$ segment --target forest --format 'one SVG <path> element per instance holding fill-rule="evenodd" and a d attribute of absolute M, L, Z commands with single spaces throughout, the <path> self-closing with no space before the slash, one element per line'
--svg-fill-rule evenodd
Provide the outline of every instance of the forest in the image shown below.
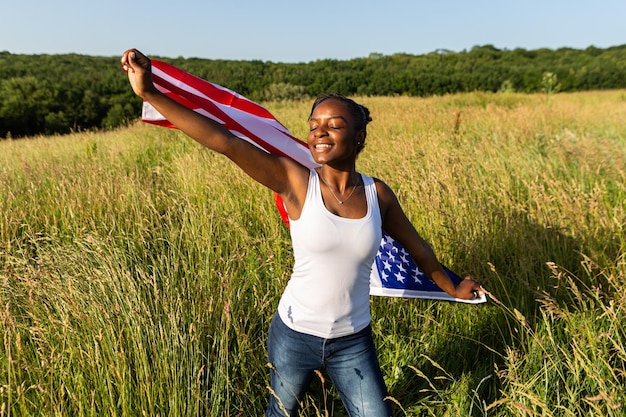
<path fill-rule="evenodd" d="M 617 89 L 626 88 L 626 44 L 603 49 L 591 46 L 585 49 L 568 48 L 527 50 L 523 49 L 498 49 L 491 45 L 478 46 L 459 52 L 439 50 L 423 55 L 371 53 L 368 57 L 345 60 L 324 59 L 306 63 L 278 63 L 255 60 L 247 61 L 154 57 L 173 64 L 200 77 L 238 92 L 253 100 L 261 102 L 306 99 L 324 92 L 336 92 L 351 96 L 435 96 L 474 91 L 495 92 L 549 93 Z M 91 56 L 74 54 L 40 55 L 14 54 L 0 51 L 0 138 L 15 138 L 45 134 L 49 135 L 91 130 L 110 129 L 129 123 L 140 116 L 141 101 L 134 96 L 120 67 L 118 57 Z"/>

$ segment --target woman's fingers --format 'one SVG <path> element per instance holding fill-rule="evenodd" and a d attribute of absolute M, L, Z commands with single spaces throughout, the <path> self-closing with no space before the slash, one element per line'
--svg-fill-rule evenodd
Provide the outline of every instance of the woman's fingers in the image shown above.
<path fill-rule="evenodd" d="M 472 296 L 472 299 L 476 299 L 483 295 L 485 292 L 482 286 L 475 280 L 470 276 L 466 276 L 463 281 L 464 285 L 467 287 L 470 292 Z"/>
<path fill-rule="evenodd" d="M 150 70 L 150 60 L 144 55 L 135 49 L 129 49 L 123 53 L 121 59 L 122 69 L 127 72 L 129 71 L 134 72 L 138 69 L 141 68 L 145 70 Z"/>

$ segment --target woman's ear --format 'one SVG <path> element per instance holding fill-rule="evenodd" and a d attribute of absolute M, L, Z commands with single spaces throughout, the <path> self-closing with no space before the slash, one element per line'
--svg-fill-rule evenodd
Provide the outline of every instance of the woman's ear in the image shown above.
<path fill-rule="evenodd" d="M 356 135 L 355 142 L 356 146 L 358 146 L 359 147 L 364 145 L 367 134 L 366 130 L 360 130 Z"/>

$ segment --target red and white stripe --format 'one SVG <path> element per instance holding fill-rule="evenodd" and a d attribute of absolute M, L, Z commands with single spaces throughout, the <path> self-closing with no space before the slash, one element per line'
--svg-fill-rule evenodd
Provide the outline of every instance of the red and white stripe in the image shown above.
<path fill-rule="evenodd" d="M 286 127 L 276 120 L 272 114 L 262 106 L 226 88 L 209 82 L 159 60 L 152 60 L 153 81 L 157 88 L 174 100 L 191 109 L 222 124 L 234 134 L 250 142 L 269 153 L 289 157 L 310 168 L 316 166 L 306 144 L 292 135 Z M 142 121 L 167 127 L 175 127 L 147 102 L 143 102 Z"/>

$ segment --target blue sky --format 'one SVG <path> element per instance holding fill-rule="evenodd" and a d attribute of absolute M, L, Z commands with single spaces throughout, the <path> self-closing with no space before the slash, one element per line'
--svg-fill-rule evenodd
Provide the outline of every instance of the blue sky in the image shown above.
<path fill-rule="evenodd" d="M 168 57 L 194 57 L 218 59 L 254 59 L 277 62 L 306 62 L 328 58 L 341 60 L 367 56 L 373 52 L 389 55 L 395 53 L 423 54 L 439 49 L 459 51 L 478 45 L 490 44 L 502 49 L 522 48 L 526 49 L 570 47 L 580 49 L 593 45 L 602 48 L 626 44 L 626 0 L 567 1 L 563 0 L 530 0 L 513 2 L 487 0 L 459 1 L 379 0 L 323 0 L 307 2 L 295 0 L 203 0 L 154 0 L 150 2 L 139 0 L 62 0 L 0 0 L 0 50 L 18 54 L 57 53 L 74 53 L 103 56 L 117 56 L 130 47 L 136 47 L 150 55 Z"/>

